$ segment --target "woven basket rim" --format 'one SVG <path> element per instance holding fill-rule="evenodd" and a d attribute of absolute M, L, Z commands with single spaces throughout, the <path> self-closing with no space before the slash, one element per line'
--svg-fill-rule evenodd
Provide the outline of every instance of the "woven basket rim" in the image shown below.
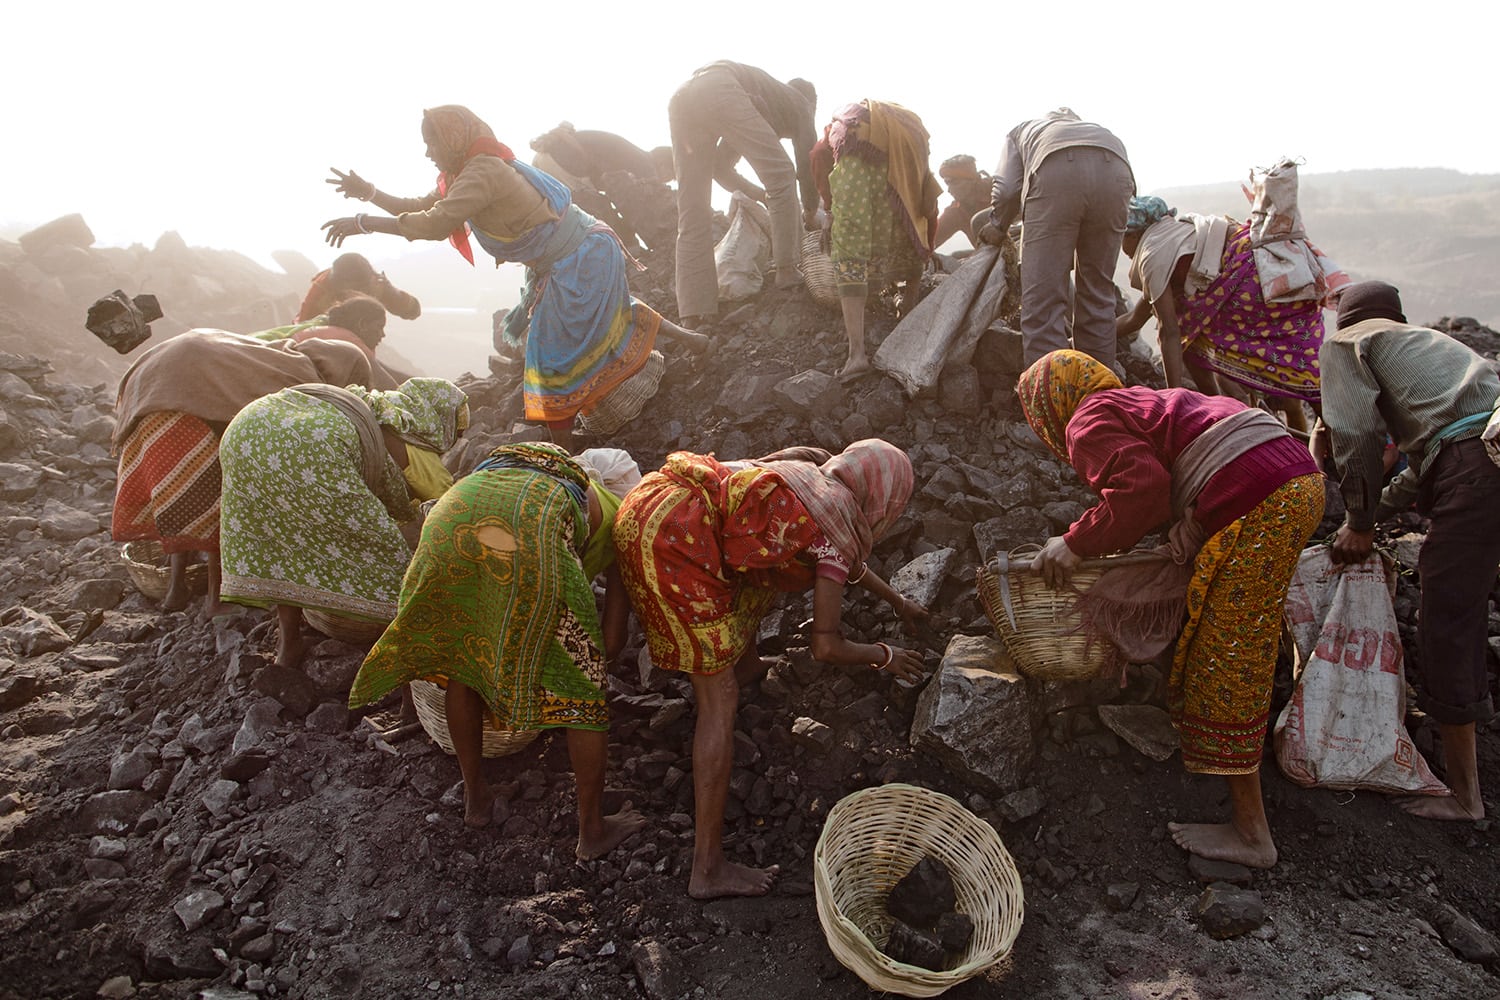
<path fill-rule="evenodd" d="M 409 681 L 414 706 L 425 733 L 446 753 L 453 756 L 455 752 L 447 727 L 444 689 L 438 684 L 423 680 Z M 482 756 L 489 758 L 504 756 L 520 751 L 534 741 L 540 733 L 536 730 L 525 731 L 494 728 L 486 722 L 482 732 Z"/>
<path fill-rule="evenodd" d="M 1002 641 L 1023 676 L 1043 680 L 1079 680 L 1095 676 L 1108 656 L 1109 643 L 1077 630 L 1078 617 L 1073 609 L 1078 597 L 1096 582 L 1106 570 L 1095 568 L 1080 568 L 1073 573 L 1069 588 L 1055 591 L 1047 588 L 1041 576 L 1027 569 L 1010 572 L 1011 607 L 1016 619 L 1014 626 L 1003 610 L 997 556 L 992 556 L 980 565 L 974 585 L 996 637 Z M 1009 551 L 1012 556 L 1034 549 L 1040 552 L 1040 546 L 1021 546 Z"/>
<path fill-rule="evenodd" d="M 166 552 L 160 542 L 154 539 L 135 539 L 122 544 L 120 552 L 121 560 L 140 593 L 150 599 L 159 601 L 165 597 L 170 585 L 170 568 L 155 561 L 166 558 Z M 195 562 L 186 566 L 186 582 L 191 594 L 206 593 L 208 565 Z"/>
<path fill-rule="evenodd" d="M 922 787 L 898 782 L 860 790 L 840 800 L 830 812 L 813 854 L 817 910 L 829 946 L 838 960 L 873 988 L 915 996 L 934 996 L 1003 960 L 1012 949 L 1024 917 L 1024 893 L 1014 861 L 996 831 L 950 796 Z M 834 898 L 835 885 L 828 864 L 837 837 L 848 838 L 847 826 L 859 818 L 858 810 L 870 804 L 897 806 L 920 799 L 925 807 L 936 810 L 948 831 L 958 827 L 973 837 L 971 847 L 985 847 L 1003 879 L 997 883 L 985 883 L 999 894 L 1013 896 L 1013 905 L 997 914 L 970 913 L 978 931 L 986 919 L 989 932 L 999 931 L 999 943 L 950 970 L 932 970 L 895 961 L 881 951 L 864 931 L 840 910 Z M 942 837 L 936 834 L 925 844 L 919 835 L 914 842 L 926 855 L 940 849 Z M 955 880 L 985 880 L 976 871 L 965 868 L 955 873 Z M 908 834 L 929 834 L 929 829 L 913 828 L 902 831 Z"/>

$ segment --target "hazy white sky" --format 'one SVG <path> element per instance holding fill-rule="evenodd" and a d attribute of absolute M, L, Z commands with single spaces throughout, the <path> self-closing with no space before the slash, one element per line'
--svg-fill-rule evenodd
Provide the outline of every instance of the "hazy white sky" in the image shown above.
<path fill-rule="evenodd" d="M 1367 167 L 1442 166 L 1469 172 L 1500 172 L 1500 150 L 1488 3 L 1340 2 L 1241 4 L 1215 2 L 885 3 L 838 5 L 809 0 L 723 3 L 673 0 L 362 4 L 272 0 L 230 5 L 195 2 L 82 3 L 9 4 L 0 79 L 4 155 L 0 157 L 0 224 L 37 222 L 81 211 L 103 244 L 151 243 L 166 229 L 177 229 L 191 244 L 239 249 L 261 260 L 278 246 L 301 250 L 322 264 L 334 255 L 320 243 L 318 225 L 351 207 L 322 183 L 328 167 L 353 168 L 394 194 L 422 194 L 434 179 L 418 132 L 422 107 L 466 103 L 529 160 L 528 140 L 562 120 L 620 133 L 645 148 L 667 142 L 666 104 L 674 88 L 704 62 L 726 57 L 759 65 L 781 78 L 805 75 L 819 88 L 819 126 L 837 106 L 867 96 L 902 102 L 922 116 L 931 133 L 934 162 L 967 150 L 992 167 L 1009 126 L 1063 103 L 1113 129 L 1127 145 L 1141 190 L 1242 177 L 1249 166 L 1299 155 L 1308 174 Z M 376 236 L 350 247 L 383 256 L 397 250 L 394 238 Z M 1280 25 L 1259 23 L 1257 9 L 1285 19 Z"/>

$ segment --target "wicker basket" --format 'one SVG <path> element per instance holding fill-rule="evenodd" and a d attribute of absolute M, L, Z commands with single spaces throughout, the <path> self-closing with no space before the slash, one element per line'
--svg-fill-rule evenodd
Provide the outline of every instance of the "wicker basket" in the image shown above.
<path fill-rule="evenodd" d="M 127 571 L 141 594 L 154 601 L 164 600 L 169 587 L 170 573 L 166 555 L 160 543 L 153 540 L 138 540 L 126 543 L 122 548 L 121 557 Z M 190 563 L 186 569 L 186 580 L 190 594 L 201 595 L 207 592 L 208 565 L 203 563 Z"/>
<path fill-rule="evenodd" d="M 665 367 L 663 354 L 653 350 L 640 370 L 609 393 L 592 409 L 578 418 L 578 429 L 585 433 L 602 436 L 611 434 L 639 415 L 645 403 L 656 395 Z"/>
<path fill-rule="evenodd" d="M 810 232 L 805 234 L 802 242 L 800 268 L 803 274 L 806 287 L 815 300 L 824 306 L 838 306 L 839 302 L 834 265 L 829 255 L 821 249 L 821 232 Z"/>
<path fill-rule="evenodd" d="M 454 754 L 455 750 L 447 726 L 444 689 L 437 684 L 416 679 L 409 684 L 415 709 L 425 732 L 448 754 Z M 496 728 L 486 723 L 482 732 L 482 753 L 484 757 L 499 757 L 515 753 L 529 745 L 539 735 L 537 731 L 520 731 Z"/>
<path fill-rule="evenodd" d="M 898 783 L 860 790 L 839 801 L 829 815 L 813 854 L 817 910 L 828 944 L 835 957 L 873 989 L 914 997 L 932 997 L 1006 958 L 1019 932 L 1023 916 L 1023 889 L 1017 869 L 995 830 L 948 796 L 924 788 Z M 875 943 L 887 940 L 893 921 L 884 908 L 889 891 L 926 856 L 941 860 L 953 877 L 958 910 L 974 921 L 974 935 L 954 968 L 938 972 L 898 962 L 881 952 Z"/>
<path fill-rule="evenodd" d="M 1092 638 L 1080 628 L 1080 620 L 1074 608 L 1079 597 L 1101 576 L 1104 570 L 1081 567 L 1073 572 L 1069 586 L 1057 591 L 1048 587 L 1040 574 L 1029 569 L 1032 557 L 1040 550 L 1038 546 L 1027 546 L 991 558 L 979 571 L 977 581 L 978 593 L 990 622 L 1024 676 L 1040 680 L 1080 680 L 1096 676 L 1110 650 L 1106 642 Z"/>
<path fill-rule="evenodd" d="M 325 611 L 313 609 L 304 609 L 304 618 L 313 628 L 327 636 L 354 645 L 372 645 L 383 634 L 389 623 L 368 621 L 349 618 Z"/>

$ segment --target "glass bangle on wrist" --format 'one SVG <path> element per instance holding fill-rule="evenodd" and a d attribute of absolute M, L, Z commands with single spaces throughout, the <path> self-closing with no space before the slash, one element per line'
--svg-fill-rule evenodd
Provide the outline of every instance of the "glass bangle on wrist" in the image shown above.
<path fill-rule="evenodd" d="M 894 658 L 894 650 L 886 643 L 882 642 L 878 642 L 874 644 L 883 651 L 885 658 L 883 662 L 870 664 L 871 669 L 877 671 L 882 671 L 892 663 Z"/>
<path fill-rule="evenodd" d="M 365 224 L 366 213 L 357 213 L 354 217 L 355 224 L 359 232 L 365 234 L 370 233 Z"/>

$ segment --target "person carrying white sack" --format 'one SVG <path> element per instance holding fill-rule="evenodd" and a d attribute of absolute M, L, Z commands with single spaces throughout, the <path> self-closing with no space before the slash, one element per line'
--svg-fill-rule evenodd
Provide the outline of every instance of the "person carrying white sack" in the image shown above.
<path fill-rule="evenodd" d="M 1321 351 L 1323 414 L 1348 514 L 1334 541 L 1333 556 L 1340 563 L 1362 562 L 1373 549 L 1375 523 L 1412 506 L 1432 521 L 1417 562 L 1422 591 L 1419 639 L 1420 707 L 1438 723 L 1451 797 L 1416 796 L 1399 800 L 1403 810 L 1426 818 L 1475 821 L 1486 816 L 1478 778 L 1476 724 L 1494 716 L 1486 669 L 1489 598 L 1500 562 L 1500 471 L 1481 438 L 1500 398 L 1500 379 L 1485 358 L 1443 332 L 1407 324 L 1398 290 L 1385 282 L 1367 281 L 1349 285 L 1339 297 L 1337 331 L 1325 340 Z M 1388 432 L 1410 464 L 1383 490 L 1382 454 Z"/>

